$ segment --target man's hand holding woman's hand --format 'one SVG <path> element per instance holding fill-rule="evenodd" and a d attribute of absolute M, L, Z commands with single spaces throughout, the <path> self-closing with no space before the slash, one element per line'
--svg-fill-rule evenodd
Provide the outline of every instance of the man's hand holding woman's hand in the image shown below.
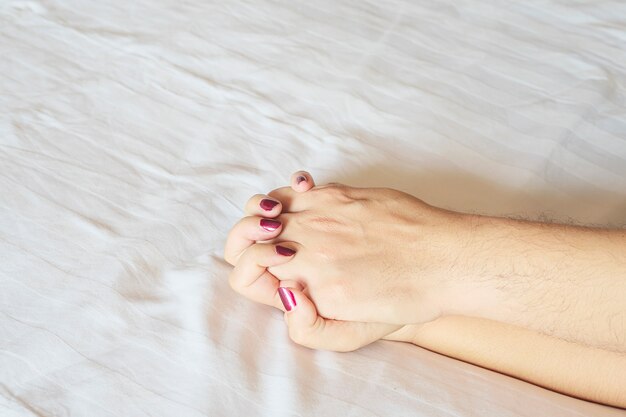
<path fill-rule="evenodd" d="M 385 188 L 357 188 L 336 184 L 315 186 L 309 173 L 301 171 L 292 176 L 290 186 L 252 197 L 246 205 L 244 218 L 233 227 L 227 240 L 225 259 L 235 266 L 230 278 L 231 286 L 247 298 L 283 309 L 296 306 L 285 314 L 292 339 L 309 347 L 350 351 L 385 336 L 395 340 L 407 331 L 397 332 L 402 326 L 427 323 L 440 317 L 458 315 L 487 319 L 518 326 L 574 342 L 620 351 L 624 349 L 623 333 L 614 331 L 615 324 L 605 320 L 589 321 L 589 305 L 597 306 L 594 314 L 603 317 L 624 314 L 621 297 L 606 297 L 607 289 L 613 288 L 616 294 L 624 294 L 626 270 L 626 234 L 620 230 L 607 230 L 538 223 L 457 213 L 433 207 L 406 193 Z"/>
<path fill-rule="evenodd" d="M 308 172 L 296 172 L 290 186 L 252 197 L 245 206 L 246 216 L 235 225 L 228 236 L 224 258 L 235 266 L 229 278 L 232 288 L 250 299 L 283 310 L 291 338 L 297 343 L 311 348 L 341 351 L 354 350 L 381 338 L 410 342 L 456 358 L 514 376 L 571 395 L 625 408 L 626 402 L 623 387 L 626 380 L 626 316 L 623 304 L 626 294 L 626 234 L 623 230 L 596 229 L 463 214 L 435 208 L 405 193 L 388 189 L 356 188 L 335 184 L 316 187 Z"/>
<path fill-rule="evenodd" d="M 290 263 L 303 256 L 304 246 L 295 238 L 291 241 L 280 235 L 295 224 L 288 219 L 288 214 L 294 213 L 298 203 L 298 193 L 305 193 L 315 186 L 313 179 L 308 173 L 300 171 L 291 176 L 291 186 L 276 190 L 268 195 L 255 195 L 245 205 L 245 216 L 230 230 L 225 249 L 225 259 L 235 266 L 229 277 L 229 283 L 234 290 L 254 301 L 269 305 L 285 311 L 285 317 L 291 339 L 297 343 L 311 348 L 341 351 L 351 351 L 391 334 L 402 327 L 395 324 L 371 323 L 338 320 L 319 315 L 317 308 L 310 297 L 310 280 L 305 279 L 305 274 L 298 274 L 297 269 L 291 268 L 282 274 L 271 269 Z M 315 276 L 315 266 L 299 260 L 300 267 L 306 267 L 310 276 Z"/>
<path fill-rule="evenodd" d="M 440 289 L 446 285 L 437 278 L 439 273 L 434 266 L 438 256 L 446 256 L 428 245 L 446 246 L 440 230 L 459 215 L 431 207 L 409 195 L 389 189 L 361 189 L 332 184 L 315 188 L 312 177 L 307 172 L 296 172 L 291 179 L 291 186 L 275 190 L 266 195 L 254 195 L 245 206 L 246 216 L 233 227 L 227 241 L 225 255 L 227 261 L 236 266 L 229 277 L 232 288 L 252 300 L 285 310 L 290 335 L 293 340 L 308 347 L 343 351 L 355 349 L 386 336 L 398 340 L 393 334 L 405 324 L 419 323 L 436 319 L 442 310 Z M 458 236 L 451 234 L 448 238 L 452 240 Z"/>

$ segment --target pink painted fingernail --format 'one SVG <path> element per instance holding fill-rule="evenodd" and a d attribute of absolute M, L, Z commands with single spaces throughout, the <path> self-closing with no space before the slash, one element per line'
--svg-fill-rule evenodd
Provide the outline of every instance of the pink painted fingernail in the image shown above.
<path fill-rule="evenodd" d="M 299 184 L 304 181 L 306 181 L 306 177 L 304 176 L 298 176 L 296 180 L 297 184 Z"/>
<path fill-rule="evenodd" d="M 274 231 L 280 227 L 281 226 L 281 222 L 271 219 L 261 219 L 260 222 L 260 226 L 267 231 Z"/>
<path fill-rule="evenodd" d="M 260 202 L 260 206 L 263 210 L 267 211 L 271 211 L 275 206 L 279 204 L 279 202 L 277 201 L 272 200 L 268 199 L 262 199 Z"/>
<path fill-rule="evenodd" d="M 276 252 L 281 255 L 284 256 L 291 256 L 295 254 L 296 252 L 295 250 L 279 245 L 278 244 L 275 248 Z"/>
<path fill-rule="evenodd" d="M 287 311 L 291 311 L 296 305 L 296 301 L 294 296 L 292 292 L 288 289 L 283 287 L 279 287 L 278 290 L 279 295 L 282 303 Z"/>

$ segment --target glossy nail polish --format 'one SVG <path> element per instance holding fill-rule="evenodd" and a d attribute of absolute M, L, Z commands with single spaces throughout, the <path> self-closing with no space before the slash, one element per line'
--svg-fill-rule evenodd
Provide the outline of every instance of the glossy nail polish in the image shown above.
<path fill-rule="evenodd" d="M 271 219 L 261 219 L 260 221 L 260 225 L 264 230 L 272 232 L 279 228 L 281 226 L 281 222 Z"/>
<path fill-rule="evenodd" d="M 287 311 L 291 311 L 296 305 L 296 301 L 294 296 L 292 292 L 288 289 L 283 287 L 279 287 L 278 290 L 279 295 L 282 303 Z"/>
<path fill-rule="evenodd" d="M 276 252 L 277 253 L 283 256 L 291 256 L 295 254 L 296 252 L 295 250 L 279 245 L 278 244 L 275 248 Z"/>
<path fill-rule="evenodd" d="M 297 184 L 299 184 L 304 181 L 306 181 L 306 177 L 304 176 L 298 176 L 296 179 Z"/>
<path fill-rule="evenodd" d="M 275 206 L 279 204 L 279 202 L 273 200 L 267 199 L 262 199 L 260 202 L 260 206 L 263 210 L 267 211 L 271 211 Z"/>

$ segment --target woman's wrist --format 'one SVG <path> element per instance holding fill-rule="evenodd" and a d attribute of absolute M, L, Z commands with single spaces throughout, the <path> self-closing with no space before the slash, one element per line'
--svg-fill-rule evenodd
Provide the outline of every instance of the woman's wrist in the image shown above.
<path fill-rule="evenodd" d="M 447 316 L 422 325 L 407 325 L 385 337 L 386 340 L 408 342 L 435 352 L 516 377 L 550 389 L 570 395 L 619 407 L 626 407 L 626 395 L 622 388 L 626 382 L 626 356 L 615 353 L 568 342 L 520 327 L 483 319 L 458 316 Z"/>

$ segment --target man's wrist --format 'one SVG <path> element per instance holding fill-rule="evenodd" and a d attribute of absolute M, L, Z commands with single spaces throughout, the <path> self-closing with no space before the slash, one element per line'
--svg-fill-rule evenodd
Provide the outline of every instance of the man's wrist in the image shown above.
<path fill-rule="evenodd" d="M 442 315 L 454 314 L 484 318 L 521 326 L 563 339 L 616 350 L 623 349 L 626 318 L 622 303 L 626 296 L 626 231 L 593 229 L 566 225 L 539 223 L 470 215 L 462 219 L 468 234 L 459 251 L 458 259 L 447 283 Z M 615 323 L 607 323 L 612 316 Z"/>
<path fill-rule="evenodd" d="M 450 242 L 451 251 L 454 255 L 454 259 L 449 267 L 449 276 L 443 279 L 445 293 L 443 298 L 442 315 L 460 315 L 487 318 L 504 315 L 513 306 L 510 304 L 513 300 L 506 298 L 505 286 L 514 282 L 512 278 L 517 275 L 529 275 L 521 259 L 528 255 L 528 251 L 518 237 L 519 229 L 525 226 L 521 224 L 514 224 L 510 219 L 464 214 L 457 218 L 455 240 Z"/>
<path fill-rule="evenodd" d="M 415 224 L 413 234 L 418 237 L 409 250 L 408 260 L 410 269 L 414 272 L 410 288 L 412 298 L 410 320 L 406 320 L 404 324 L 411 324 L 427 322 L 446 315 L 463 315 L 480 317 L 484 315 L 484 309 L 498 302 L 494 292 L 483 280 L 484 267 L 488 262 L 491 270 L 503 274 L 504 267 L 495 263 L 496 258 L 485 256 L 484 246 L 492 239 L 489 235 L 491 229 L 497 230 L 497 227 L 488 226 L 490 222 L 500 220 L 480 216 L 454 212 L 434 208 L 433 212 L 426 216 L 427 222 L 420 218 Z"/>

